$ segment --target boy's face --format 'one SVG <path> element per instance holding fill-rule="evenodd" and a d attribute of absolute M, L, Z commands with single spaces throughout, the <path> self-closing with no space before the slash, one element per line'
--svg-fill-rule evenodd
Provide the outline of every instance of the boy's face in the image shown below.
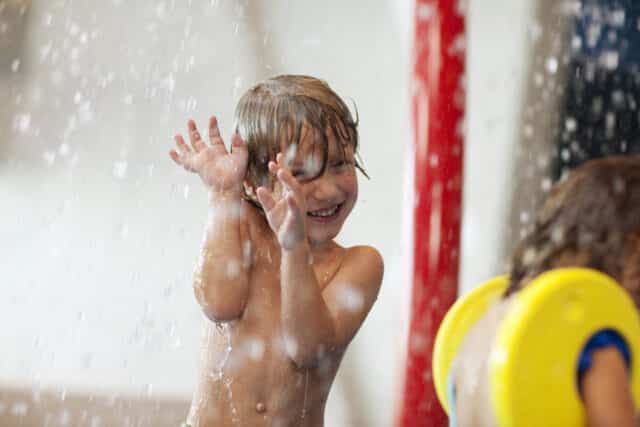
<path fill-rule="evenodd" d="M 285 156 L 293 175 L 301 185 L 306 202 L 306 227 L 309 243 L 314 247 L 328 242 L 336 237 L 346 219 L 352 210 L 357 199 L 358 191 L 354 153 L 351 144 L 338 140 L 332 132 L 328 132 L 328 156 L 325 170 L 322 171 L 323 150 L 320 144 L 312 144 L 313 132 L 304 132 L 299 146 L 290 147 Z"/>

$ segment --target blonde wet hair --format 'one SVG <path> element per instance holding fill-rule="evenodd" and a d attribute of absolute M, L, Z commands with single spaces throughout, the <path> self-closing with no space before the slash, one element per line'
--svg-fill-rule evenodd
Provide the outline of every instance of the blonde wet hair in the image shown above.
<path fill-rule="evenodd" d="M 268 169 L 268 161 L 275 161 L 278 152 L 285 153 L 291 145 L 299 146 L 306 130 L 312 130 L 314 150 L 318 145 L 322 154 L 322 168 L 315 178 L 323 173 L 326 167 L 329 148 L 329 132 L 336 136 L 343 150 L 347 144 L 352 147 L 355 158 L 355 165 L 364 175 L 368 177 L 358 160 L 358 124 L 357 111 L 355 120 L 346 104 L 329 86 L 325 81 L 305 75 L 280 75 L 261 82 L 249 89 L 240 99 L 235 111 L 235 130 L 243 139 L 247 145 L 249 156 L 247 172 L 245 179 L 245 197 L 256 204 L 255 190 L 262 185 L 273 189 L 273 179 Z"/>

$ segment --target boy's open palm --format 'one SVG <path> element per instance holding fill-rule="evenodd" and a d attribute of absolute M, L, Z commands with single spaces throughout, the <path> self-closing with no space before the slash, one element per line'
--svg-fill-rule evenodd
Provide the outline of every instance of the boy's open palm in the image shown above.
<path fill-rule="evenodd" d="M 188 123 L 190 145 L 186 143 L 180 134 L 175 136 L 177 150 L 173 149 L 169 152 L 170 157 L 179 165 L 183 166 L 187 170 L 198 174 L 208 188 L 217 192 L 222 192 L 232 190 L 238 190 L 242 188 L 242 183 L 246 173 L 248 157 L 247 147 L 238 134 L 232 135 L 231 146 L 231 153 L 228 152 L 221 137 L 216 117 L 211 117 L 209 123 L 209 144 L 204 143 L 194 121 L 190 119 Z"/>
<path fill-rule="evenodd" d="M 306 219 L 306 205 L 302 189 L 300 184 L 293 176 L 288 168 L 282 166 L 283 158 L 282 154 L 278 154 L 277 158 L 277 162 L 269 162 L 269 169 L 278 179 L 282 185 L 283 190 L 281 199 L 275 201 L 272 191 L 264 187 L 257 188 L 257 196 L 264 209 L 269 225 L 276 235 L 282 248 L 288 250 L 292 249 L 299 244 L 304 242 L 306 238 L 305 217 Z"/>

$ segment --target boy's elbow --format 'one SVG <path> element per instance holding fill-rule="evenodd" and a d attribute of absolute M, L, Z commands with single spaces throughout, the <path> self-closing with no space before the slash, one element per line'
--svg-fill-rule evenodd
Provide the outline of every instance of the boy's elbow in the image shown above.
<path fill-rule="evenodd" d="M 230 321 L 241 317 L 246 303 L 246 298 L 241 295 L 224 295 L 221 293 L 214 294 L 211 292 L 207 292 L 202 287 L 194 286 L 194 292 L 197 300 L 207 318 L 214 322 L 221 322 Z"/>
<path fill-rule="evenodd" d="M 203 312 L 207 318 L 213 322 L 226 322 L 234 320 L 240 318 L 242 314 L 242 310 L 231 310 L 227 308 L 212 308 L 208 306 L 202 306 Z"/>

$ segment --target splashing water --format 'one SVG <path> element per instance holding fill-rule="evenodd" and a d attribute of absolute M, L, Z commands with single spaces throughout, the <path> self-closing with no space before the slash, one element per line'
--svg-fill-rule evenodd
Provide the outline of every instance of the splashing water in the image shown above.
<path fill-rule="evenodd" d="M 363 307 L 364 303 L 364 298 L 361 292 L 354 288 L 350 286 L 346 286 L 341 288 L 338 296 L 341 307 L 348 311 L 354 312 L 359 311 Z"/>
<path fill-rule="evenodd" d="M 224 353 L 214 372 L 209 375 L 215 380 L 222 382 L 227 391 L 231 412 L 231 420 L 234 425 L 240 425 L 240 420 L 238 414 L 238 412 L 233 400 L 233 392 L 231 386 L 233 382 L 233 379 L 224 375 L 224 371 L 228 364 L 229 363 L 232 349 L 231 340 L 230 325 L 227 323 L 217 323 L 216 326 L 217 331 L 225 338 L 225 346 Z"/>

